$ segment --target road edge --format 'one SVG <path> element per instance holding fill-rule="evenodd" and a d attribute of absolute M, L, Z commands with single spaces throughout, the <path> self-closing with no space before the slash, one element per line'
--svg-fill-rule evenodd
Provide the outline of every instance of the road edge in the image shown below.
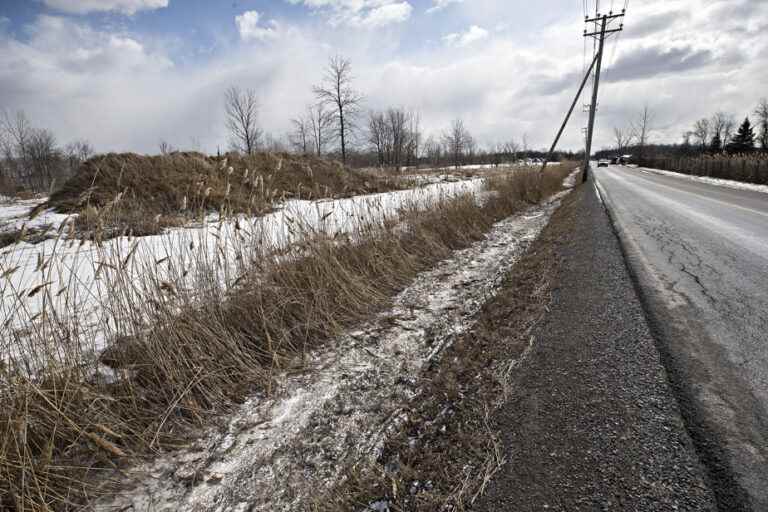
<path fill-rule="evenodd" d="M 707 482 L 714 493 L 718 509 L 731 512 L 753 510 L 749 493 L 739 482 L 725 449 L 721 433 L 712 427 L 705 411 L 697 407 L 696 392 L 692 383 L 684 378 L 684 371 L 670 349 L 672 339 L 690 337 L 690 333 L 676 327 L 664 314 L 669 312 L 667 305 L 658 294 L 654 276 L 644 270 L 642 253 L 627 233 L 617 216 L 613 212 L 612 199 L 592 175 L 590 180 L 608 218 L 611 227 L 618 240 L 632 282 L 639 299 L 658 352 L 687 430 L 696 450 L 700 462 L 706 471 Z"/>

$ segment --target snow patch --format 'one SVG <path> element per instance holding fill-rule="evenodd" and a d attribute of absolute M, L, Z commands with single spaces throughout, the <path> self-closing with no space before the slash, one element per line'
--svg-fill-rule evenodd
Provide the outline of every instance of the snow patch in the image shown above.
<path fill-rule="evenodd" d="M 5 233 L 13 233 L 21 231 L 25 226 L 28 231 L 55 231 L 59 229 L 61 225 L 69 221 L 72 216 L 68 214 L 60 214 L 55 212 L 51 209 L 43 211 L 34 217 L 31 216 L 32 211 L 41 204 L 47 201 L 47 198 L 40 198 L 28 200 L 19 200 L 0 196 L 0 234 Z"/>
<path fill-rule="evenodd" d="M 663 175 L 679 178 L 683 178 L 704 183 L 735 189 L 759 192 L 768 194 L 768 185 L 762 185 L 710 177 L 685 174 L 676 172 L 650 168 L 641 167 L 637 167 L 638 169 Z"/>
<path fill-rule="evenodd" d="M 213 223 L 203 220 L 199 226 L 173 229 L 159 235 L 140 237 L 118 237 L 101 243 L 57 237 L 35 244 L 24 242 L 15 243 L 0 250 L 0 273 L 5 277 L 0 284 L 0 323 L 6 331 L 20 334 L 0 340 L 1 362 L 11 358 L 23 361 L 25 367 L 33 368 L 48 361 L 30 361 L 35 350 L 22 334 L 30 330 L 30 319 L 39 317 L 42 312 L 64 319 L 77 317 L 78 339 L 72 339 L 72 347 L 84 347 L 90 352 L 99 352 L 115 333 L 122 319 L 115 315 L 132 313 L 114 302 L 120 294 L 131 293 L 124 283 L 139 283 L 151 276 L 174 285 L 178 289 L 195 290 L 202 270 L 197 273 L 198 265 L 206 265 L 226 287 L 236 280 L 248 257 L 256 258 L 289 250 L 310 236 L 358 236 L 395 219 L 402 208 L 426 209 L 438 202 L 467 193 L 479 193 L 485 189 L 485 180 L 474 179 L 426 186 L 413 189 L 333 200 L 293 200 L 285 202 L 280 209 L 265 216 L 249 218 L 243 216 Z M 0 212 L 6 225 L 16 227 L 23 221 L 41 225 L 65 222 L 68 216 L 46 212 L 30 221 L 22 220 L 41 200 L 8 204 Z M 55 355 L 69 349 L 59 346 L 50 348 Z M 42 285 L 53 293 L 32 293 Z"/>

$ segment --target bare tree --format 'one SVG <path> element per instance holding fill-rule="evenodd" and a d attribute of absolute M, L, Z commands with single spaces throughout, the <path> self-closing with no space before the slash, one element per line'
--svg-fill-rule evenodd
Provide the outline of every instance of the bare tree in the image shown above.
<path fill-rule="evenodd" d="M 254 154 L 258 149 L 262 135 L 262 131 L 258 125 L 258 115 L 259 103 L 255 91 L 251 89 L 243 90 L 234 86 L 227 89 L 225 95 L 226 125 L 230 133 L 230 144 L 233 150 L 250 155 Z"/>
<path fill-rule="evenodd" d="M 322 156 L 326 145 L 333 139 L 333 117 L 331 112 L 327 111 L 324 104 L 321 102 L 307 107 L 307 117 L 309 120 L 312 143 L 317 156 Z"/>
<path fill-rule="evenodd" d="M 634 137 L 632 131 L 624 128 L 614 127 L 614 139 L 616 143 L 617 149 L 619 156 L 624 154 L 626 150 L 631 144 Z"/>
<path fill-rule="evenodd" d="M 23 112 L 19 110 L 14 116 L 4 110 L 0 118 L 0 129 L 3 133 L 2 142 L 2 156 L 4 163 L 6 178 L 31 190 L 40 192 L 49 189 L 56 178 L 63 177 L 67 171 L 66 161 L 62 152 L 58 147 L 53 133 L 48 130 L 33 128 L 29 120 Z"/>
<path fill-rule="evenodd" d="M 691 140 L 694 135 L 693 131 L 689 130 L 682 133 L 682 144 L 681 146 L 684 154 L 690 154 L 691 150 Z"/>
<path fill-rule="evenodd" d="M 710 122 L 708 118 L 703 118 L 696 121 L 693 127 L 692 134 L 699 146 L 702 151 L 706 150 L 709 142 L 710 132 Z"/>
<path fill-rule="evenodd" d="M 410 112 L 408 116 L 408 121 L 406 142 L 404 146 L 405 158 L 404 165 L 409 166 L 414 165 L 418 163 L 419 153 L 422 139 L 422 135 L 420 126 L 421 116 L 419 112 Z"/>
<path fill-rule="evenodd" d="M 464 143 L 466 159 L 470 165 L 475 163 L 475 159 L 479 151 L 477 143 L 473 136 L 471 136 L 467 131 L 466 138 Z"/>
<path fill-rule="evenodd" d="M 760 133 L 758 137 L 762 149 L 768 150 L 768 99 L 762 98 L 754 113 L 758 118 L 758 123 L 760 127 Z"/>
<path fill-rule="evenodd" d="M 729 143 L 732 136 L 735 123 L 733 116 L 721 111 L 714 114 L 711 118 L 709 124 L 709 135 L 711 135 L 711 139 L 719 139 L 721 147 L 725 147 Z"/>
<path fill-rule="evenodd" d="M 362 95 L 352 88 L 353 79 L 350 61 L 339 56 L 330 57 L 322 84 L 314 87 L 313 90 L 319 102 L 332 106 L 334 110 L 334 119 L 342 156 L 342 161 L 346 164 L 347 156 L 347 149 L 350 137 L 355 127 L 355 120 L 359 112 L 362 101 Z"/>
<path fill-rule="evenodd" d="M 64 152 L 69 162 L 70 170 L 75 170 L 84 162 L 90 158 L 94 153 L 93 148 L 87 140 L 77 140 L 65 145 Z"/>
<path fill-rule="evenodd" d="M 302 115 L 292 120 L 293 129 L 288 137 L 289 142 L 292 148 L 303 155 L 307 155 L 312 152 L 311 135 L 311 122 L 307 117 Z"/>
<path fill-rule="evenodd" d="M 378 165 L 383 166 L 387 160 L 388 137 L 386 121 L 383 112 L 370 111 L 368 115 L 368 144 L 375 153 L 377 157 Z"/>
<path fill-rule="evenodd" d="M 442 158 L 442 148 L 440 143 L 435 140 L 434 136 L 430 135 L 426 140 L 423 145 L 423 152 L 429 163 L 434 167 L 440 166 Z"/>
<path fill-rule="evenodd" d="M 456 119 L 452 122 L 448 131 L 443 134 L 442 139 L 446 148 L 446 152 L 450 158 L 452 164 L 456 167 L 460 166 L 464 157 L 471 136 L 465 127 L 462 119 Z"/>
<path fill-rule="evenodd" d="M 33 129 L 26 115 L 23 111 L 17 111 L 15 115 L 10 114 L 7 110 L 3 110 L 0 119 L 0 130 L 5 134 L 4 139 L 7 145 L 15 146 L 23 151 L 32 135 Z"/>
<path fill-rule="evenodd" d="M 722 139 L 724 147 L 732 141 L 734 135 L 734 131 L 736 127 L 736 122 L 733 116 L 729 115 L 724 124 L 723 129 L 723 139 Z"/>
<path fill-rule="evenodd" d="M 645 105 L 643 110 L 639 115 L 637 119 L 631 123 L 633 135 L 636 142 L 639 158 L 645 156 L 645 150 L 651 136 L 653 129 L 652 125 L 654 116 L 647 105 Z"/>
<path fill-rule="evenodd" d="M 176 151 L 174 147 L 167 141 L 165 139 L 161 139 L 158 144 L 159 150 L 161 155 L 168 155 L 173 152 Z"/>
<path fill-rule="evenodd" d="M 517 157 L 519 153 L 521 148 L 519 143 L 515 139 L 511 139 L 504 143 L 504 154 L 507 159 L 511 159 L 513 161 L 517 161 Z"/>
<path fill-rule="evenodd" d="M 417 158 L 421 135 L 419 130 L 420 118 L 418 113 L 410 112 L 400 108 L 391 108 L 383 112 L 370 111 L 368 117 L 368 144 L 376 154 L 379 165 L 397 167 L 410 164 Z"/>

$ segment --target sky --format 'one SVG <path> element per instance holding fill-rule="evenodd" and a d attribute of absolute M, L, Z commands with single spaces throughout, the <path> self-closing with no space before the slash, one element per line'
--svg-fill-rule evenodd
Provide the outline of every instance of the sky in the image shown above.
<path fill-rule="evenodd" d="M 478 142 L 486 146 L 514 139 L 537 149 L 549 146 L 576 92 L 593 44 L 583 37 L 585 9 L 594 15 L 596 0 L 251 0 L 0 0 L 0 109 L 24 111 L 35 126 L 52 130 L 61 144 L 85 138 L 99 151 L 158 152 L 161 139 L 178 148 L 212 152 L 225 147 L 224 92 L 230 86 L 255 89 L 260 100 L 260 126 L 275 137 L 284 136 L 297 116 L 313 101 L 312 86 L 320 82 L 329 56 L 340 55 L 351 61 L 356 89 L 365 96 L 365 110 L 397 106 L 419 111 L 425 135 L 439 136 L 454 118 L 461 118 Z M 630 0 L 622 32 L 606 42 L 594 148 L 611 147 L 614 127 L 627 127 L 646 105 L 652 113 L 652 142 L 677 142 L 696 119 L 724 110 L 742 121 L 768 93 L 768 0 Z M 576 150 L 583 146 L 584 98 L 563 136 L 561 147 Z M 600 12 L 622 9 L 626 0 L 601 0 Z"/>

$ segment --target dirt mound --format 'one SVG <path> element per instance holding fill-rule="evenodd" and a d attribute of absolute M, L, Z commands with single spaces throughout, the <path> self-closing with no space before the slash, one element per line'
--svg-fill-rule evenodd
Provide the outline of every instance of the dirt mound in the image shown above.
<path fill-rule="evenodd" d="M 53 195 L 45 206 L 64 213 L 77 213 L 90 206 L 99 209 L 115 204 L 117 199 L 147 213 L 166 214 L 203 209 L 216 210 L 226 206 L 231 212 L 248 212 L 266 207 L 281 198 L 315 199 L 325 197 L 335 197 L 388 190 L 392 188 L 391 184 L 376 180 L 344 167 L 338 162 L 315 157 L 305 157 L 281 153 L 262 153 L 250 156 L 228 155 L 224 157 L 211 157 L 198 153 L 185 152 L 159 156 L 143 156 L 135 154 L 109 154 L 91 158 Z"/>

